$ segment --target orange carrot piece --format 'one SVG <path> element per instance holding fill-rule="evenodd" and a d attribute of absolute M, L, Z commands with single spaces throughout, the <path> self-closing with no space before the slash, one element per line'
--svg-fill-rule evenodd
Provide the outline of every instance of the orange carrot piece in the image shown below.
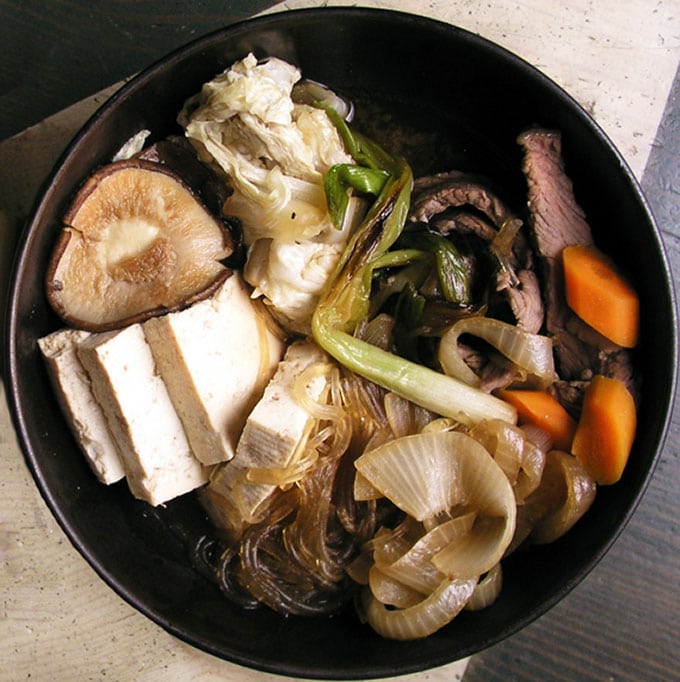
<path fill-rule="evenodd" d="M 536 425 L 551 436 L 555 448 L 563 451 L 570 452 L 572 441 L 576 426 L 576 422 L 555 397 L 545 391 L 535 390 L 503 390 L 498 392 L 499 397 L 512 405 L 516 408 L 520 422 L 529 423 Z"/>
<path fill-rule="evenodd" d="M 636 291 L 615 266 L 612 260 L 593 246 L 574 245 L 563 248 L 562 257 L 564 272 L 566 300 L 570 308 L 585 322 L 613 342 L 623 347 L 634 347 L 638 339 L 639 317 L 639 301 Z"/>
<path fill-rule="evenodd" d="M 620 479 L 628 459 L 635 435 L 637 420 L 633 398 L 623 383 L 618 379 L 595 375 L 591 381 L 584 396 L 582 411 L 573 440 L 572 451 L 592 477 L 600 484 L 606 485 L 615 483 Z"/>

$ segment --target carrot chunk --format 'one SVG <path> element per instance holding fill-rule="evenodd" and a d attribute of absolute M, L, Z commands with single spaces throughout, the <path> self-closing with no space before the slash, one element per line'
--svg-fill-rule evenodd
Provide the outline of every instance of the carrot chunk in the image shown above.
<path fill-rule="evenodd" d="M 555 448 L 566 452 L 570 451 L 576 426 L 576 422 L 555 397 L 545 391 L 535 390 L 503 390 L 498 393 L 499 397 L 512 405 L 516 408 L 520 422 L 534 424 L 550 435 Z"/>
<path fill-rule="evenodd" d="M 628 459 L 635 435 L 637 420 L 633 398 L 623 383 L 618 379 L 595 375 L 589 385 L 584 396 L 582 411 L 572 443 L 572 452 L 579 460 L 591 476 L 600 484 L 606 485 L 616 483 L 621 477 Z"/>
<path fill-rule="evenodd" d="M 562 257 L 564 271 L 566 300 L 570 308 L 587 324 L 615 343 L 623 347 L 634 347 L 638 339 L 639 317 L 639 301 L 636 291 L 620 272 L 610 258 L 592 246 L 574 245 L 563 248 Z"/>

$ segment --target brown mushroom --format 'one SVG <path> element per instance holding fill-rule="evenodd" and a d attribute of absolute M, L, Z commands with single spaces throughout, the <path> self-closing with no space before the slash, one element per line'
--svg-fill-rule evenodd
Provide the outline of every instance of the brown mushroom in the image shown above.
<path fill-rule="evenodd" d="M 64 217 L 64 225 L 51 257 L 46 278 L 47 297 L 55 311 L 70 325 L 93 331 L 117 328 L 162 313 L 182 308 L 211 294 L 232 273 L 221 261 L 233 253 L 233 243 L 229 232 L 199 201 L 179 177 L 163 165 L 138 159 L 110 163 L 98 170 L 84 183 Z"/>

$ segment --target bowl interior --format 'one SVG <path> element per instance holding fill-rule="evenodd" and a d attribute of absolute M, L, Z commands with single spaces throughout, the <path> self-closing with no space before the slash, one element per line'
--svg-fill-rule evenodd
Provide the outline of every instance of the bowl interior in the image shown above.
<path fill-rule="evenodd" d="M 631 515 L 653 468 L 664 437 L 675 372 L 676 325 L 668 267 L 653 220 L 638 187 L 619 155 L 589 117 L 560 89 L 526 63 L 485 40 L 451 26 L 400 13 L 345 8 L 286 12 L 234 25 L 189 45 L 138 76 L 96 114 L 75 139 L 47 184 L 23 239 L 13 280 L 6 328 L 8 393 L 23 450 L 43 496 L 73 543 L 114 589 L 152 619 L 191 644 L 237 663 L 283 674 L 324 678 L 368 678 L 412 672 L 456 660 L 493 644 L 534 619 L 567 593 L 601 557 Z M 497 603 L 482 612 L 462 614 L 449 626 L 424 641 L 399 643 L 381 639 L 350 612 L 326 619 L 282 618 L 266 610 L 246 612 L 228 602 L 211 582 L 192 567 L 187 548 L 210 528 L 192 495 L 155 509 L 134 500 L 123 483 L 106 488 L 94 479 L 74 443 L 50 390 L 35 340 L 60 326 L 43 296 L 45 266 L 67 204 L 78 184 L 98 165 L 106 162 L 125 140 L 142 128 L 150 129 L 155 140 L 180 131 L 174 119 L 184 101 L 208 79 L 251 50 L 259 57 L 278 56 L 300 66 L 304 76 L 328 84 L 357 102 L 357 125 L 389 148 L 402 147 L 418 173 L 462 168 L 483 172 L 498 180 L 519 208 L 526 198 L 516 135 L 531 123 L 562 130 L 566 165 L 597 240 L 631 273 L 641 297 L 643 337 L 635 360 L 644 378 L 637 439 L 623 481 L 601 491 L 586 518 L 558 543 L 518 554 L 505 563 L 505 585 Z"/>

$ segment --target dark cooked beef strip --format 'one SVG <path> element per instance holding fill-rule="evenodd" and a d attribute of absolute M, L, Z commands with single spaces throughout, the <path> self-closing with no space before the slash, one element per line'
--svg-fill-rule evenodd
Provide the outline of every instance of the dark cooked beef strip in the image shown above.
<path fill-rule="evenodd" d="M 532 129 L 522 133 L 517 140 L 525 150 L 524 163 L 524 170 L 528 185 L 528 203 L 531 215 L 533 234 L 538 252 L 545 258 L 552 259 L 559 258 L 564 247 L 575 244 L 592 244 L 592 234 L 583 211 L 576 201 L 572 183 L 565 171 L 561 150 L 561 134 L 557 131 L 538 129 Z"/>
<path fill-rule="evenodd" d="M 475 235 L 486 241 L 491 241 L 497 233 L 496 227 L 486 218 L 478 214 L 466 210 L 463 208 L 457 207 L 452 209 L 448 209 L 440 214 L 433 217 L 429 222 L 430 227 L 440 234 L 445 235 L 452 233 L 471 234 Z"/>
<path fill-rule="evenodd" d="M 564 406 L 567 411 L 573 418 L 578 420 L 582 407 L 584 393 L 590 381 L 571 381 L 557 380 L 549 387 L 548 391 Z"/>
<path fill-rule="evenodd" d="M 544 285 L 543 289 L 546 309 L 546 329 L 554 339 L 558 371 L 561 377 L 568 380 L 588 379 L 598 350 L 581 340 L 580 335 L 567 332 L 567 326 L 578 327 L 580 322 L 567 306 L 565 300 L 561 254 L 566 246 L 574 244 L 592 244 L 592 235 L 582 210 L 575 200 L 572 184 L 565 171 L 561 153 L 561 137 L 558 132 L 535 129 L 520 134 L 518 141 L 525 150 L 523 169 L 528 183 L 528 204 L 532 234 L 541 262 Z"/>
<path fill-rule="evenodd" d="M 609 377 L 617 378 L 625 384 L 629 389 L 636 401 L 639 395 L 639 388 L 637 384 L 637 376 L 634 371 L 631 352 L 625 349 L 619 349 L 613 352 L 603 353 L 602 362 L 602 373 Z"/>
<path fill-rule="evenodd" d="M 420 194 L 425 191 L 430 190 L 434 187 L 445 184 L 452 180 L 468 177 L 464 172 L 456 170 L 452 170 L 447 172 L 437 173 L 431 175 L 415 177 L 412 194 L 412 198 L 416 198 Z"/>
<path fill-rule="evenodd" d="M 578 330 L 583 324 L 566 305 L 563 270 L 561 260 L 561 252 L 567 245 L 592 243 L 592 235 L 581 208 L 576 202 L 571 181 L 566 174 L 561 153 L 561 135 L 554 131 L 533 129 L 520 134 L 518 141 L 525 151 L 523 169 L 528 183 L 528 204 L 532 234 L 541 262 L 546 313 L 546 330 L 553 337 L 559 376 L 567 380 L 586 380 L 590 378 L 598 356 L 597 348 L 582 340 Z"/>
<path fill-rule="evenodd" d="M 620 377 L 635 396 L 631 355 L 603 337 L 576 316 L 566 304 L 561 253 L 566 246 L 577 244 L 589 245 L 593 243 L 592 234 L 582 209 L 576 201 L 572 183 L 566 173 L 561 151 L 561 136 L 559 132 L 540 129 L 532 129 L 522 133 L 517 140 L 524 150 L 523 170 L 528 184 L 528 204 L 532 234 L 540 259 L 546 315 L 546 330 L 553 337 L 558 374 L 567 382 L 586 382 L 596 373 Z"/>
<path fill-rule="evenodd" d="M 519 372 L 498 354 L 494 352 L 488 354 L 483 352 L 464 343 L 459 343 L 459 353 L 467 365 L 475 372 L 479 379 L 479 389 L 489 393 L 498 389 L 503 389 L 522 379 Z"/>
<path fill-rule="evenodd" d="M 521 376 L 515 369 L 491 362 L 488 362 L 479 374 L 480 380 L 479 389 L 485 392 L 491 393 L 496 390 L 502 390 L 507 388 L 516 382 L 522 380 Z"/>
<path fill-rule="evenodd" d="M 504 201 L 489 188 L 481 178 L 456 171 L 420 178 L 415 181 L 409 218 L 413 222 L 423 222 L 440 234 L 473 234 L 489 243 L 501 266 L 497 271 L 496 290 L 505 295 L 519 327 L 535 334 L 543 324 L 543 304 L 539 288 L 535 284 L 535 278 L 523 272 L 531 270 L 533 257 L 529 243 L 521 230 L 511 231 L 511 239 L 500 245 L 505 232 L 518 220 Z"/>
<path fill-rule="evenodd" d="M 544 311 L 538 277 L 532 270 L 521 270 L 517 274 L 520 286 L 507 286 L 505 290 L 510 307 L 517 322 L 518 327 L 530 333 L 537 334 L 542 329 L 544 318 Z"/>
<path fill-rule="evenodd" d="M 432 217 L 442 213 L 451 207 L 462 206 L 471 206 L 485 214 L 499 228 L 507 220 L 515 217 L 502 200 L 482 184 L 465 176 L 457 173 L 444 176 L 435 176 L 438 181 L 415 183 L 410 212 L 410 220 L 428 223 Z"/>

